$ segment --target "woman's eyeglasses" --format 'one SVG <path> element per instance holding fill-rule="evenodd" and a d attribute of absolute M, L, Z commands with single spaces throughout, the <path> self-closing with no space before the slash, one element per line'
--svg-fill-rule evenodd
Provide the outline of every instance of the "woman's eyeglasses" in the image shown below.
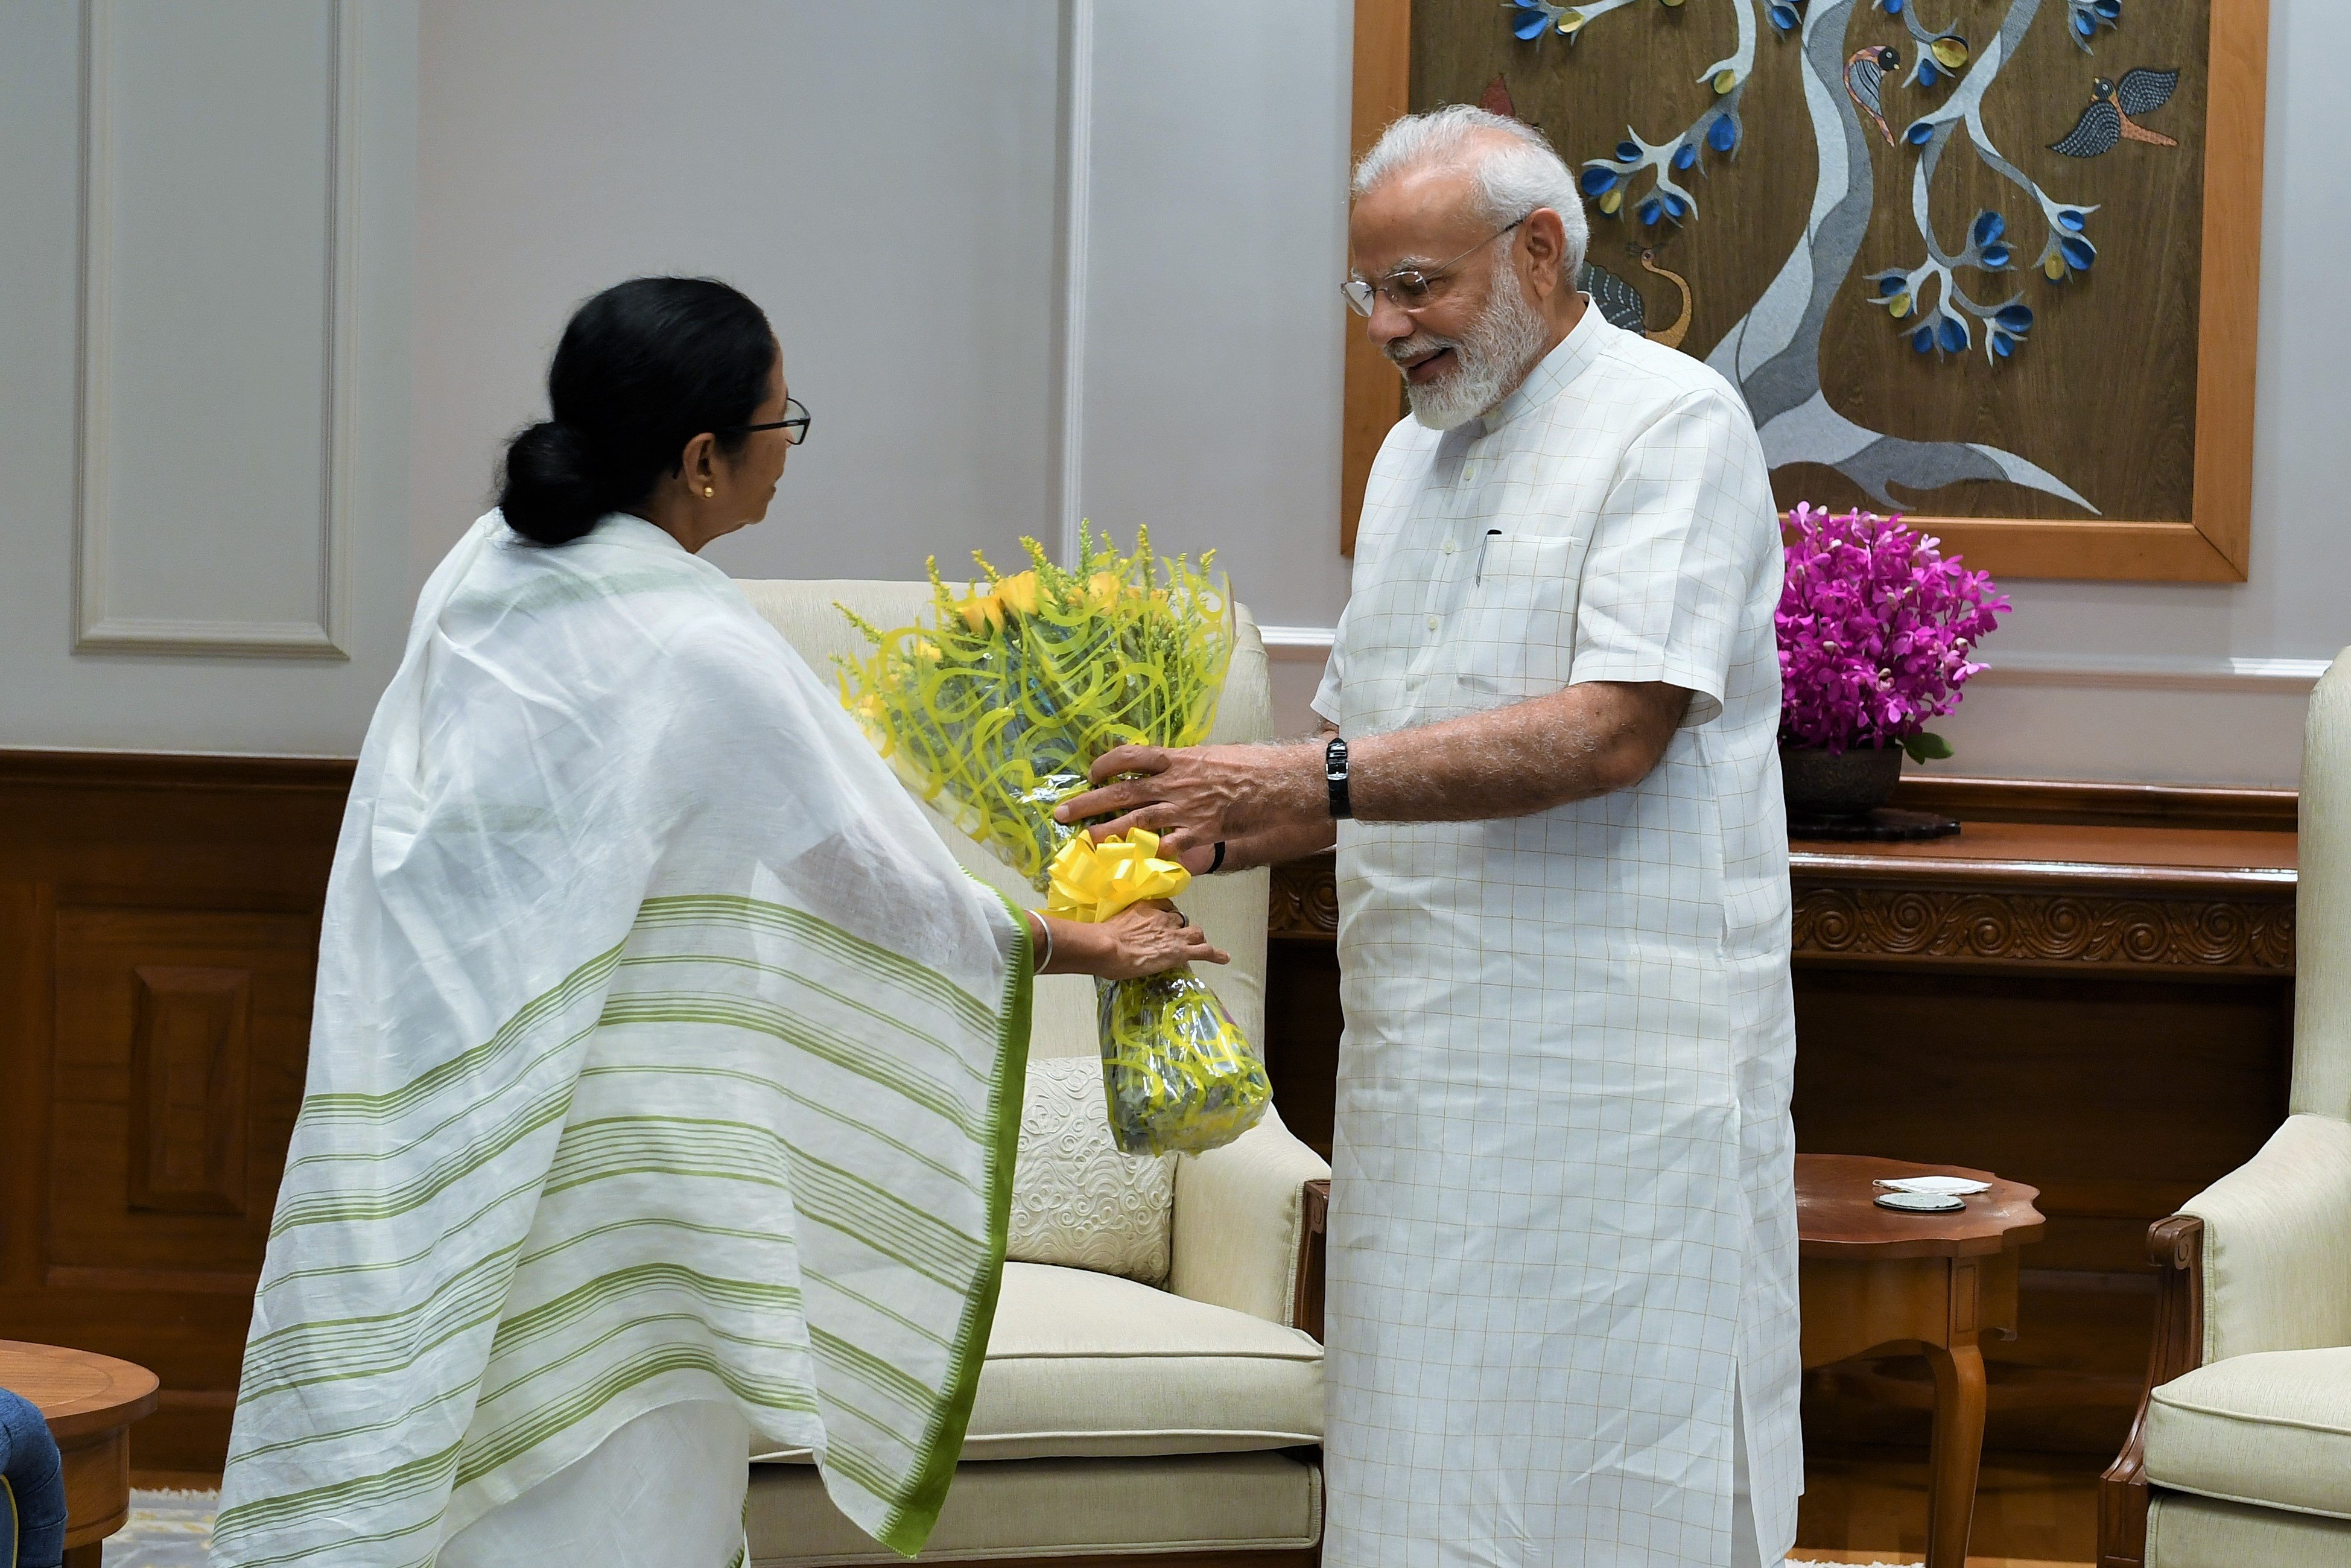
<path fill-rule="evenodd" d="M 787 417 L 778 421 L 726 427 L 713 434 L 743 434 L 773 429 L 783 430 L 788 444 L 797 445 L 805 441 L 811 421 L 807 410 L 797 399 L 787 397 L 785 403 Z"/>
<path fill-rule="evenodd" d="M 1503 227 L 1431 271 L 1410 267 L 1400 268 L 1374 281 L 1352 277 L 1342 287 L 1349 306 L 1360 316 L 1372 315 L 1376 298 L 1384 296 L 1407 313 L 1427 306 L 1437 286 L 1449 278 L 1451 269 L 1470 255 L 1522 225 L 1532 212 Z"/>

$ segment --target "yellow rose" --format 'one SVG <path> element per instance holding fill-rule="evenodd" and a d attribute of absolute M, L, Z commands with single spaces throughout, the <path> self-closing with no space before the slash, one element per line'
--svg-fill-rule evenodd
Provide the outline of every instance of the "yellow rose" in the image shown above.
<path fill-rule="evenodd" d="M 1120 597 L 1122 585 L 1118 577 L 1109 572 L 1096 572 L 1088 580 L 1086 591 L 1089 603 L 1093 609 L 1105 611 L 1115 605 Z"/>
<path fill-rule="evenodd" d="M 1001 579 L 994 586 L 995 594 L 1008 610 L 1022 614 L 1033 614 L 1037 611 L 1040 587 L 1036 572 L 1031 570 Z"/>
<path fill-rule="evenodd" d="M 1000 630 L 1004 624 L 1004 605 L 995 593 L 970 596 L 957 603 L 956 608 L 971 630 L 977 632 L 991 626 Z"/>

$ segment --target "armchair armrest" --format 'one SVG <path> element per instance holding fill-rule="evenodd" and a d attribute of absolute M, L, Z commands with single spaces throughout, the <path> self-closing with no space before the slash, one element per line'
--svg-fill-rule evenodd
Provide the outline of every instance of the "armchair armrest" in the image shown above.
<path fill-rule="evenodd" d="M 2182 1213 L 2203 1220 L 2202 1363 L 2272 1350 L 2325 1348 L 2351 1344 L 2351 1122 L 2307 1113 L 2290 1116 L 2255 1156 L 2182 1207 Z"/>
<path fill-rule="evenodd" d="M 2101 1478 L 2098 1495 L 2097 1568 L 2143 1568 L 2149 1500 L 2145 1471 L 2145 1437 L 2152 1390 L 2201 1365 L 2203 1355 L 2203 1220 L 2193 1216 L 2176 1215 L 2153 1223 L 2147 1237 L 2147 1256 L 2158 1270 L 2157 1306 L 2148 1374 L 2123 1449 Z"/>
<path fill-rule="evenodd" d="M 2258 1352 L 2351 1345 L 2351 1124 L 2324 1115 L 2292 1116 L 2253 1158 L 2149 1229 L 2148 1254 L 2158 1270 L 2157 1316 L 2147 1376 L 2124 1449 L 2101 1478 L 2097 1568 L 2143 1568 L 2148 1500 L 2144 1442 L 2153 1391 L 2210 1362 Z"/>
<path fill-rule="evenodd" d="M 1329 1178 L 1329 1166 L 1290 1134 L 1270 1108 L 1261 1123 L 1229 1145 L 1178 1161 L 1168 1288 L 1175 1294 L 1238 1311 L 1271 1322 L 1301 1328 L 1300 1271 L 1310 1254 L 1305 1184 Z"/>
<path fill-rule="evenodd" d="M 1325 1287 L 1327 1265 L 1327 1234 L 1331 1181 L 1326 1178 L 1307 1181 L 1302 1191 L 1304 1242 L 1296 1274 L 1292 1325 L 1302 1329 L 1319 1342 L 1324 1341 Z"/>

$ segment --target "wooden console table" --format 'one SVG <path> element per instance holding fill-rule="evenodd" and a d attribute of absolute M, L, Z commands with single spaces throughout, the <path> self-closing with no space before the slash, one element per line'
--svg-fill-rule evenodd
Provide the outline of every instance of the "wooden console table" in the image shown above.
<path fill-rule="evenodd" d="M 2294 792 L 1908 779 L 1896 803 L 1959 817 L 1959 837 L 1908 845 L 1796 842 L 1792 848 L 1792 944 L 1799 1040 L 1794 1110 L 1800 1150 L 1988 1169 L 2038 1187 L 2049 1228 L 2020 1275 L 2019 1338 L 1989 1354 L 1990 1445 L 2112 1456 L 2125 1437 L 2146 1364 L 2156 1296 L 2143 1241 L 2148 1225 L 2251 1156 L 2283 1118 L 2290 1075 L 2296 841 Z M 1266 1054 L 1286 1122 L 1327 1155 L 1340 1026 L 1332 861 L 1325 855 L 1275 871 Z M 1807 1375 L 1808 1443 L 1917 1446 L 1925 1443 L 1932 1394 L 1911 1358 L 1828 1366 Z"/>

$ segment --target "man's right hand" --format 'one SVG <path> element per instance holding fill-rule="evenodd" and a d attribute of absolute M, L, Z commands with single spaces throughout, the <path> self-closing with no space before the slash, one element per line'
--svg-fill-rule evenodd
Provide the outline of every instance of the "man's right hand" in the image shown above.
<path fill-rule="evenodd" d="M 1217 841 L 1327 817 L 1320 747 L 1298 744 L 1220 745 L 1177 749 L 1139 746 L 1120 746 L 1096 761 L 1090 772 L 1093 789 L 1061 804 L 1056 820 L 1071 824 L 1093 816 L 1115 813 L 1114 819 L 1091 830 L 1097 842 L 1141 826 L 1161 835 L 1161 851 L 1193 865 L 1195 851 L 1207 850 L 1210 859 Z"/>

